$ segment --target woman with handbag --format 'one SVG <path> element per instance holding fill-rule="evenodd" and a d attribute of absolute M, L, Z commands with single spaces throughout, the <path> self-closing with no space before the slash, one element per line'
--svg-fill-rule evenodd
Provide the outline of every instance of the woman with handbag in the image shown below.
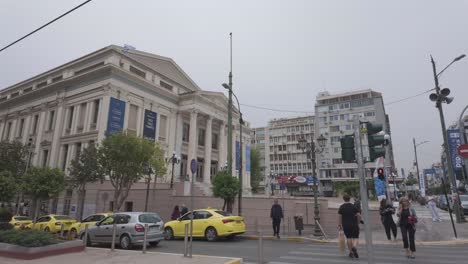
<path fill-rule="evenodd" d="M 401 230 L 404 247 L 406 250 L 406 254 L 407 258 L 415 259 L 415 255 L 414 254 L 416 250 L 415 245 L 415 237 L 417 218 L 415 210 L 411 207 L 411 203 L 409 201 L 406 197 L 402 197 L 399 202 L 399 207 L 397 215 L 399 218 L 398 222 Z"/>

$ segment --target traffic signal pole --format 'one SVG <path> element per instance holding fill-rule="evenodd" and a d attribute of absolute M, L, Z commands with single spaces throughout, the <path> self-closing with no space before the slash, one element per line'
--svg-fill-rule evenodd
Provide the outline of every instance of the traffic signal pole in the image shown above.
<path fill-rule="evenodd" d="M 368 204 L 367 188 L 367 184 L 365 176 L 365 171 L 363 149 L 362 144 L 361 125 L 359 119 L 355 117 L 354 121 L 354 134 L 355 144 L 357 152 L 358 172 L 359 177 L 360 181 L 360 191 L 362 206 L 363 219 L 364 223 L 365 233 L 366 249 L 368 258 L 367 259 L 369 264 L 374 263 L 374 255 L 372 243 L 372 235 L 370 227 L 370 222 Z"/>

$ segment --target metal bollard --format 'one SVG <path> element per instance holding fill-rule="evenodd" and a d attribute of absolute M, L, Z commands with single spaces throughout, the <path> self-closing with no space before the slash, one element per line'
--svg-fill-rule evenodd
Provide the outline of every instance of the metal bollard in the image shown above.
<path fill-rule="evenodd" d="M 255 220 L 255 224 L 254 222 L 255 228 L 255 232 L 257 233 L 259 231 L 258 226 L 258 219 L 256 216 Z"/>
<path fill-rule="evenodd" d="M 144 232 L 143 247 L 143 254 L 147 253 L 146 252 L 147 246 L 147 238 L 148 224 L 145 224 L 144 229 L 145 227 Z"/>
<path fill-rule="evenodd" d="M 287 231 L 289 237 L 290 235 L 290 217 L 288 217 L 287 222 Z"/>
<path fill-rule="evenodd" d="M 64 230 L 64 225 L 62 222 L 61 224 L 60 237 L 63 238 Z"/>
<path fill-rule="evenodd" d="M 258 241 L 258 258 L 257 263 L 259 264 L 263 264 L 263 235 L 261 231 L 257 233 L 259 238 Z"/>
<path fill-rule="evenodd" d="M 116 232 L 116 224 L 115 221 L 113 225 L 112 236 L 111 251 L 114 251 L 115 250 L 115 246 Z"/>
<path fill-rule="evenodd" d="M 188 224 L 185 224 L 184 235 L 184 257 L 188 257 Z"/>
<path fill-rule="evenodd" d="M 85 225 L 84 237 L 82 238 L 84 238 L 83 241 L 83 242 L 85 249 L 87 245 L 88 233 L 88 225 Z"/>

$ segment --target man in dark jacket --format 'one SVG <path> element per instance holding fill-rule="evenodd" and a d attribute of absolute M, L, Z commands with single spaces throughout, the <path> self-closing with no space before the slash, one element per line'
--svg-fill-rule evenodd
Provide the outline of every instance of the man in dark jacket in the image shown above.
<path fill-rule="evenodd" d="M 284 218 L 283 214 L 283 210 L 281 206 L 278 204 L 278 200 L 276 198 L 274 201 L 273 207 L 272 205 L 270 216 L 272 220 L 274 235 L 275 236 L 276 234 L 277 238 L 280 238 L 279 234 L 280 228 L 281 219 Z"/>

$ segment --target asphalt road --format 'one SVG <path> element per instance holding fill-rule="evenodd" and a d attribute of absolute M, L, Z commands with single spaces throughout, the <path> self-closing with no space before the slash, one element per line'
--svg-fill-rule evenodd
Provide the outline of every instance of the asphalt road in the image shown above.
<path fill-rule="evenodd" d="M 364 246 L 359 246 L 360 256 L 359 260 L 353 259 L 352 261 L 348 256 L 341 255 L 336 244 L 322 244 L 306 242 L 296 242 L 281 240 L 275 240 L 273 241 L 264 241 L 264 263 L 277 264 L 282 264 L 295 263 L 299 264 L 312 263 L 367 263 L 367 259 Z M 454 264 L 467 263 L 468 255 L 467 245 L 441 246 L 417 246 L 416 260 L 409 260 L 404 256 L 404 252 L 400 240 L 393 245 L 374 245 L 375 263 L 397 263 Z M 258 252 L 258 241 L 250 240 L 237 239 L 230 241 L 209 242 L 201 240 L 194 241 L 193 246 L 193 254 L 200 255 L 208 255 L 232 257 L 238 257 L 243 258 L 245 262 L 256 263 Z M 163 241 L 156 247 L 152 247 L 147 250 L 151 251 L 183 254 L 184 240 L 175 241 Z"/>

